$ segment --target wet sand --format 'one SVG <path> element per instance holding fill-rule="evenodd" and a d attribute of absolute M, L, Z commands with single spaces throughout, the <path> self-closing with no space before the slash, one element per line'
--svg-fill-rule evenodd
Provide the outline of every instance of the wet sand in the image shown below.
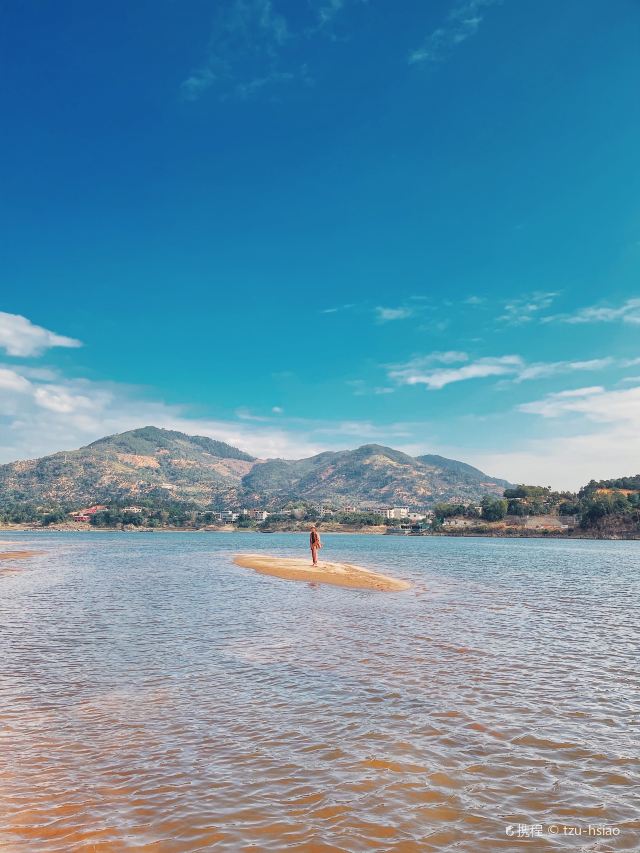
<path fill-rule="evenodd" d="M 252 569 L 260 573 L 283 579 L 316 583 L 322 583 L 357 589 L 366 589 L 382 591 L 399 591 L 409 589 L 411 584 L 405 581 L 387 576 L 352 564 L 320 561 L 318 567 L 312 567 L 309 558 L 289 558 L 259 554 L 239 554 L 234 556 L 234 562 L 241 567 Z"/>
<path fill-rule="evenodd" d="M 15 551 L 8 551 L 0 552 L 0 575 L 17 572 L 21 570 L 22 566 L 14 565 L 14 561 L 17 561 L 35 556 L 38 552 L 37 551 L 23 550 L 19 550 Z"/>
<path fill-rule="evenodd" d="M 27 558 L 34 556 L 38 553 L 37 551 L 23 550 L 19 550 L 17 551 L 12 551 L 0 552 L 0 561 L 11 560 L 17 560 Z"/>

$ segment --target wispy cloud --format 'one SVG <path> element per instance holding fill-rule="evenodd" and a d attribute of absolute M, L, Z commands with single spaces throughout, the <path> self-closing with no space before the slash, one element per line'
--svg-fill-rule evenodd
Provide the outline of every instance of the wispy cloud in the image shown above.
<path fill-rule="evenodd" d="M 357 306 L 353 303 L 349 303 L 338 306 L 333 306 L 325 309 L 321 309 L 320 313 L 325 314 L 332 314 L 350 310 Z"/>
<path fill-rule="evenodd" d="M 193 70 L 181 85 L 182 96 L 187 100 L 194 101 L 215 85 L 228 92 L 244 95 L 252 84 L 259 88 L 272 77 L 280 73 L 277 64 L 278 54 L 291 35 L 284 16 L 275 10 L 272 0 L 232 0 L 232 2 L 220 6 L 216 15 L 205 61 Z M 244 87 L 244 91 L 238 91 L 238 86 Z"/>
<path fill-rule="evenodd" d="M 522 325 L 540 319 L 542 312 L 548 309 L 559 294 L 556 292 L 548 292 L 538 291 L 526 296 L 512 300 L 504 304 L 503 309 L 503 314 L 498 317 L 498 321 L 510 325 Z"/>
<path fill-rule="evenodd" d="M 259 457 L 301 458 L 329 449 L 339 449 L 368 441 L 392 442 L 409 438 L 416 432 L 424 438 L 426 425 L 400 422 L 378 425 L 366 420 L 337 420 L 287 417 L 281 406 L 272 406 L 270 414 L 256 415 L 246 408 L 239 409 L 234 418 L 191 418 L 187 406 L 168 404 L 158 399 L 150 399 L 141 389 L 123 384 L 74 378 L 52 369 L 34 370 L 22 365 L 0 363 L 0 390 L 3 416 L 0 420 L 0 463 L 43 455 L 84 445 L 105 435 L 125 431 L 149 424 L 215 438 L 246 450 Z"/>
<path fill-rule="evenodd" d="M 413 316 L 414 312 L 412 308 L 400 306 L 401 307 L 389 307 L 377 306 L 375 309 L 376 319 L 381 323 L 405 319 Z"/>
<path fill-rule="evenodd" d="M 609 357 L 583 360 L 527 363 L 521 356 L 514 354 L 473 359 L 463 352 L 452 351 L 441 353 L 436 353 L 413 359 L 403 364 L 391 365 L 388 369 L 388 378 L 398 385 L 423 385 L 432 390 L 438 390 L 454 383 L 475 379 L 494 378 L 501 378 L 502 383 L 517 383 L 577 372 L 594 372 L 611 367 L 625 368 L 638 364 L 638 359 L 616 359 Z"/>
<path fill-rule="evenodd" d="M 181 94 L 185 101 L 197 101 L 210 90 L 216 90 L 221 98 L 234 98 L 248 99 L 267 89 L 299 81 L 309 84 L 311 80 L 307 64 L 293 60 L 289 48 L 298 41 L 329 32 L 332 25 L 349 0 L 324 0 L 302 7 L 302 14 L 296 16 L 295 28 L 273 0 L 227 0 L 218 4 L 211 35 L 204 60 L 196 66 L 181 84 Z"/>
<path fill-rule="evenodd" d="M 328 26 L 343 9 L 345 4 L 344 0 L 325 0 L 325 2 L 321 2 L 317 7 L 317 17 L 319 26 Z"/>
<path fill-rule="evenodd" d="M 588 386 L 549 394 L 538 400 L 522 404 L 518 407 L 521 412 L 539 415 L 546 418 L 559 418 L 567 415 L 578 414 L 591 420 L 602 423 L 617 423 L 628 421 L 636 424 L 640 418 L 640 387 L 609 391 L 601 386 Z"/>
<path fill-rule="evenodd" d="M 552 393 L 537 400 L 522 404 L 518 408 L 519 412 L 541 420 L 544 437 L 527 438 L 527 427 L 523 431 L 516 450 L 498 449 L 475 452 L 468 447 L 458 453 L 483 470 L 504 472 L 512 482 L 533 482 L 561 489 L 577 489 L 592 479 L 607 478 L 637 473 L 640 454 L 640 433 L 636 427 L 640 418 L 640 384 L 637 380 L 633 388 L 609 390 L 601 385 L 594 385 Z"/>
<path fill-rule="evenodd" d="M 515 378 L 514 382 L 520 382 L 550 377 L 555 375 L 580 371 L 598 371 L 615 365 L 622 366 L 627 366 L 627 362 L 618 362 L 610 356 L 605 358 L 573 361 L 539 362 L 523 366 Z"/>
<path fill-rule="evenodd" d="M 498 4 L 502 0 L 463 0 L 455 4 L 442 24 L 427 35 L 421 46 L 410 52 L 408 60 L 410 64 L 416 64 L 428 62 L 438 62 L 445 58 L 451 50 L 476 34 L 483 20 L 488 8 Z"/>
<path fill-rule="evenodd" d="M 73 348 L 83 346 L 80 341 L 51 331 L 35 324 L 23 316 L 8 313 L 0 312 L 0 346 L 9 356 L 24 357 L 31 357 L 40 355 L 48 349 L 55 347 Z"/>
<path fill-rule="evenodd" d="M 520 356 L 508 355 L 496 358 L 481 358 L 463 365 L 449 368 L 439 367 L 434 368 L 430 367 L 419 360 L 415 360 L 404 365 L 399 365 L 389 371 L 389 378 L 399 384 L 404 385 L 424 385 L 432 390 L 438 390 L 450 384 L 466 380 L 509 375 L 522 365 Z"/>
<path fill-rule="evenodd" d="M 640 325 L 640 298 L 630 298 L 618 306 L 596 305 L 586 307 L 572 313 L 554 315 L 544 318 L 543 322 L 560 322 L 572 324 L 599 323 L 607 323 L 619 321 L 627 324 Z"/>

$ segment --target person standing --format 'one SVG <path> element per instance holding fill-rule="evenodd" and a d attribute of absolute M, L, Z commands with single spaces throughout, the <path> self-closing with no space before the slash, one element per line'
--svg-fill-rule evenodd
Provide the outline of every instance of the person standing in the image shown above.
<path fill-rule="evenodd" d="M 312 525 L 310 533 L 310 546 L 312 558 L 312 565 L 317 567 L 318 563 L 317 560 L 318 552 L 322 547 L 321 540 L 319 534 L 315 525 Z"/>

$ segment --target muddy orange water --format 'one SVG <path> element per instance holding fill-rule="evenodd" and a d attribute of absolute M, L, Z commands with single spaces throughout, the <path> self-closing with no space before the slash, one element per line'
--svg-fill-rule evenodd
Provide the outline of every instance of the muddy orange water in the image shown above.
<path fill-rule="evenodd" d="M 231 556 L 240 551 L 293 554 L 306 551 L 306 536 L 199 534 L 45 534 L 12 537 L 11 550 L 38 550 L 18 572 L 0 576 L 0 850 L 8 853 L 259 851 L 587 851 L 640 850 L 639 676 L 640 543 L 345 536 L 325 536 L 324 558 L 356 563 L 412 582 L 411 590 L 387 594 L 294 583 L 237 569 Z"/>

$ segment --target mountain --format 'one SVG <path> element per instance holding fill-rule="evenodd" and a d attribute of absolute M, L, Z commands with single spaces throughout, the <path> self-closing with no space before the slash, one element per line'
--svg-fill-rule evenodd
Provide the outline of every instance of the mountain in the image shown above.
<path fill-rule="evenodd" d="M 325 452 L 313 457 L 297 461 L 271 460 L 254 466 L 243 482 L 248 498 L 256 502 L 263 498 L 263 503 L 281 505 L 291 499 L 303 499 L 314 503 L 343 504 L 364 504 L 381 506 L 404 504 L 425 506 L 439 501 L 452 499 L 475 500 L 488 493 L 499 494 L 509 485 L 506 481 L 493 478 L 466 464 L 436 456 L 414 457 L 385 446 L 370 444 L 352 450 Z"/>
<path fill-rule="evenodd" d="M 466 463 L 446 458 L 439 455 L 429 454 L 416 457 L 417 461 L 421 462 L 428 466 L 433 467 L 441 471 L 444 480 L 449 480 L 452 484 L 459 485 L 464 483 L 470 486 L 497 485 L 502 489 L 512 486 L 507 480 L 489 477 L 482 471 Z"/>
<path fill-rule="evenodd" d="M 167 500 L 190 501 L 205 505 L 237 500 L 240 480 L 254 466 L 255 458 L 223 442 L 150 426 L 103 438 L 78 450 L 61 452 L 35 460 L 23 461 L 0 466 L 0 503 L 8 503 L 22 500 L 32 502 L 44 501 L 75 505 L 104 501 Z"/>
<path fill-rule="evenodd" d="M 434 455 L 415 458 L 386 446 L 371 444 L 353 450 L 329 451 L 302 460 L 259 460 L 223 442 L 150 426 L 100 439 L 78 450 L 62 452 L 38 459 L 0 465 L 0 506 L 17 502 L 65 504 L 73 507 L 96 502 L 177 501 L 218 508 L 241 505 L 275 508 L 297 500 L 341 506 L 350 504 L 376 506 L 399 504 L 423 506 L 454 499 L 473 502 L 488 493 L 500 495 L 509 482 L 491 477 L 465 463 Z"/>

